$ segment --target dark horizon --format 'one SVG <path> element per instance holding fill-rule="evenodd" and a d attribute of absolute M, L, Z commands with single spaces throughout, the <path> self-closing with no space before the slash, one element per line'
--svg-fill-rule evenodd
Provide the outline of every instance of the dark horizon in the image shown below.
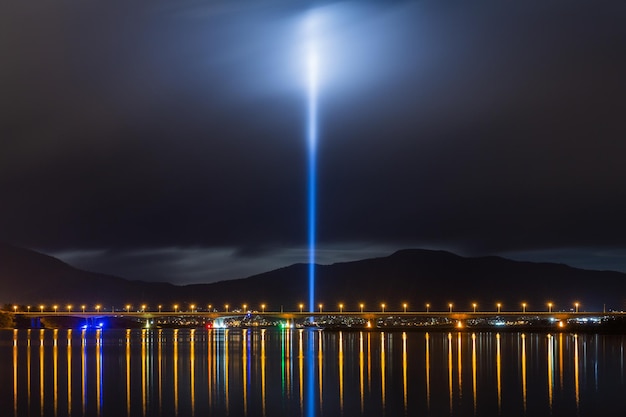
<path fill-rule="evenodd" d="M 545 264 L 513 261 L 498 257 L 466 258 L 448 252 L 412 249 L 399 251 L 386 257 L 317 266 L 315 305 L 321 303 L 330 309 L 343 303 L 347 310 L 356 310 L 362 302 L 371 309 L 384 303 L 391 309 L 398 310 L 405 302 L 415 310 L 424 309 L 428 302 L 432 311 L 447 310 L 449 302 L 457 309 L 468 310 L 476 302 L 482 311 L 496 308 L 498 302 L 504 311 L 520 311 L 524 302 L 529 310 L 547 310 L 549 301 L 556 310 L 572 310 L 578 302 L 582 311 L 626 310 L 626 275 L 620 272 L 579 270 L 560 264 Z M 177 286 L 172 284 L 131 281 L 112 276 L 78 270 L 56 259 L 27 250 L 0 245 L 0 259 L 2 266 L 3 298 L 0 302 L 12 305 L 30 305 L 32 309 L 44 304 L 49 311 L 54 304 L 62 307 L 84 305 L 93 310 L 96 304 L 110 310 L 112 305 L 122 308 L 129 304 L 135 309 L 144 304 L 154 311 L 159 304 L 166 310 L 176 304 L 183 310 L 193 304 L 203 309 L 208 303 L 221 310 L 226 303 L 233 308 L 245 304 L 258 310 L 263 303 L 270 310 L 278 311 L 280 306 L 287 311 L 299 309 L 300 304 L 306 305 L 308 298 L 308 264 L 296 264 L 243 279 L 221 281 L 214 283 Z"/>

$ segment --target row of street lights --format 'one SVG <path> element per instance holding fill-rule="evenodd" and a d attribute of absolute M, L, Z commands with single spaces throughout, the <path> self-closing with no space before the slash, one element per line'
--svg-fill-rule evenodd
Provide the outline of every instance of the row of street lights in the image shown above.
<path fill-rule="evenodd" d="M 194 304 L 190 304 L 188 309 L 192 312 L 198 312 L 198 306 Z M 405 314 L 408 312 L 409 303 L 402 303 L 402 310 Z M 547 305 L 549 313 L 553 312 L 554 302 L 548 302 Z M 472 309 L 473 313 L 478 313 L 478 303 L 472 303 Z M 502 309 L 502 303 L 495 303 L 497 313 L 501 313 Z M 344 313 L 344 304 L 342 303 L 338 304 L 338 313 Z M 173 304 L 173 310 L 175 313 L 182 312 L 179 308 L 179 304 Z M 148 307 L 146 304 L 141 304 L 139 312 L 146 312 Z M 526 313 L 528 305 L 525 301 L 521 305 L 523 313 Z M 579 312 L 580 302 L 573 303 L 576 314 Z M 381 312 L 385 312 L 387 307 L 386 303 L 380 303 Z M 125 312 L 130 312 L 132 307 L 131 303 L 124 306 Z M 427 313 L 431 311 L 431 307 L 430 303 L 425 303 L 425 310 Z M 364 313 L 365 304 L 359 303 L 359 312 Z M 102 305 L 96 305 L 94 310 L 98 313 L 102 310 Z M 453 310 L 454 304 L 449 302 L 448 307 L 450 314 Z M 53 305 L 52 309 L 56 314 L 59 309 L 59 305 Z M 79 309 L 85 314 L 87 306 L 83 304 Z M 299 304 L 299 312 L 304 313 L 304 304 Z M 322 303 L 318 304 L 319 312 L 322 313 L 324 305 Z M 266 310 L 266 304 L 261 304 L 260 306 L 263 314 Z M 230 304 L 224 304 L 225 312 L 229 312 Z M 67 312 L 71 312 L 73 307 L 72 305 L 66 305 Z M 242 304 L 243 311 L 248 311 L 248 304 Z M 43 313 L 45 308 L 44 304 L 39 306 L 40 313 Z M 163 305 L 158 305 L 158 312 L 163 312 Z M 15 304 L 13 307 L 14 312 L 18 312 L 19 307 Z M 208 311 L 213 311 L 213 305 L 208 304 Z M 27 308 L 27 312 L 31 312 L 30 304 Z"/>

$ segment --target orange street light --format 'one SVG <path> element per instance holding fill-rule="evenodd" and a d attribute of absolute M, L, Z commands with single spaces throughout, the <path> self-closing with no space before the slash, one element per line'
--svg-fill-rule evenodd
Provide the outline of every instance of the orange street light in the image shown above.
<path fill-rule="evenodd" d="M 225 304 L 225 311 L 228 312 L 229 306 L 228 304 Z"/>
<path fill-rule="evenodd" d="M 363 313 L 364 309 L 364 305 L 362 302 L 360 305 L 360 312 Z"/>
<path fill-rule="evenodd" d="M 575 305 L 575 312 L 578 313 L 579 311 L 579 303 L 577 302 L 573 305 Z"/>
<path fill-rule="evenodd" d="M 323 304 L 320 303 L 319 306 L 319 312 L 322 313 L 322 310 Z"/>
<path fill-rule="evenodd" d="M 70 312 L 71 312 L 72 305 L 67 305 L 68 314 Z"/>
<path fill-rule="evenodd" d="M 430 308 L 430 304 L 428 302 L 426 305 L 426 312 L 428 313 Z"/>
<path fill-rule="evenodd" d="M 452 303 L 449 303 L 449 309 L 450 313 L 452 313 L 453 305 Z"/>
<path fill-rule="evenodd" d="M 176 313 L 178 310 L 178 306 L 176 303 L 174 306 L 174 312 Z"/>
<path fill-rule="evenodd" d="M 548 305 L 548 310 L 549 308 L 548 312 L 551 313 L 552 311 L 553 304 L 554 303 L 550 302 L 546 305 Z"/>
<path fill-rule="evenodd" d="M 299 304 L 300 313 L 304 312 L 303 311 L 303 306 L 304 308 L 303 304 Z"/>
<path fill-rule="evenodd" d="M 476 313 L 477 305 L 477 303 L 473 303 L 472 305 L 473 309 L 473 312 Z"/>
<path fill-rule="evenodd" d="M 497 312 L 500 313 L 501 311 L 501 305 L 502 307 L 501 303 L 497 303 Z"/>
<path fill-rule="evenodd" d="M 53 309 L 56 315 L 58 309 L 58 305 L 54 305 L 53 308 Z"/>
<path fill-rule="evenodd" d="M 95 308 L 98 313 L 100 312 L 101 307 L 100 305 L 96 305 Z"/>
<path fill-rule="evenodd" d="M 382 312 L 384 313 L 386 305 L 384 304 L 386 303 L 382 303 L 381 306 Z"/>
<path fill-rule="evenodd" d="M 527 303 L 525 302 L 522 303 L 523 313 L 527 312 L 526 311 Z"/>
<path fill-rule="evenodd" d="M 265 312 L 266 305 L 264 304 L 261 305 L 262 311 L 262 313 L 266 313 Z"/>
<path fill-rule="evenodd" d="M 13 306 L 14 312 L 17 312 L 18 306 L 16 305 Z"/>
<path fill-rule="evenodd" d="M 40 309 L 40 311 L 42 314 L 45 306 L 44 305 L 40 305 L 39 307 Z"/>
<path fill-rule="evenodd" d="M 84 314 L 85 312 L 86 306 L 85 305 L 81 305 L 81 309 Z"/>
<path fill-rule="evenodd" d="M 339 304 L 340 313 L 344 312 L 343 311 L 343 306 L 344 308 L 343 304 Z"/>
<path fill-rule="evenodd" d="M 403 310 L 405 314 L 407 311 L 407 303 L 404 303 L 403 306 Z"/>

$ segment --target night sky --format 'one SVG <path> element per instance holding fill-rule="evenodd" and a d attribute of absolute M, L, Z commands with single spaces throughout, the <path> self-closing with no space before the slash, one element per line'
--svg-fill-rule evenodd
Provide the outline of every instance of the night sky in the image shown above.
<path fill-rule="evenodd" d="M 562 262 L 586 268 L 626 270 L 626 3 L 622 0 L 518 0 L 508 1 L 462 0 L 317 2 L 298 0 L 129 1 L 35 0 L 0 3 L 0 240 L 51 254 L 81 268 L 137 279 L 190 283 L 238 278 L 307 260 L 306 123 L 305 35 L 307 22 L 315 19 L 320 48 L 318 188 L 318 263 L 327 263 L 387 255 L 400 248 L 441 248 L 463 255 L 499 255 L 515 259 Z"/>

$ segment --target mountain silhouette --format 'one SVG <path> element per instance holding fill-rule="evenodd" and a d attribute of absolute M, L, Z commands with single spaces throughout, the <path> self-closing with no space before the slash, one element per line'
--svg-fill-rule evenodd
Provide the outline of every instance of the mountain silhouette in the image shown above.
<path fill-rule="evenodd" d="M 546 310 L 549 301 L 559 310 L 572 310 L 575 302 L 581 302 L 581 310 L 623 309 L 626 302 L 626 274 L 620 272 L 583 270 L 561 264 L 521 262 L 498 257 L 463 257 L 447 252 L 407 248 L 384 257 L 316 266 L 316 305 L 321 302 L 324 311 L 337 310 L 340 302 L 345 310 L 357 311 L 361 302 L 369 310 L 379 310 L 384 302 L 386 311 L 401 311 L 405 302 L 410 310 L 424 310 L 427 302 L 432 310 L 447 310 L 450 302 L 455 310 L 471 310 L 472 303 L 478 303 L 478 310 L 496 310 L 496 303 L 502 303 L 502 310 L 521 310 L 521 302 L 526 302 L 529 310 Z M 113 276 L 80 270 L 57 259 L 34 251 L 0 243 L 0 303 L 37 306 L 57 304 L 62 308 L 71 303 L 77 311 L 82 304 L 92 309 L 96 303 L 107 309 L 131 304 L 135 310 L 145 303 L 151 310 L 160 305 L 167 309 L 178 303 L 180 310 L 188 309 L 191 303 L 205 310 L 209 305 L 220 310 L 227 304 L 233 309 L 247 305 L 249 309 L 260 310 L 263 303 L 267 311 L 296 310 L 308 300 L 308 264 L 296 264 L 246 278 L 206 284 L 180 285 L 129 280 Z"/>

